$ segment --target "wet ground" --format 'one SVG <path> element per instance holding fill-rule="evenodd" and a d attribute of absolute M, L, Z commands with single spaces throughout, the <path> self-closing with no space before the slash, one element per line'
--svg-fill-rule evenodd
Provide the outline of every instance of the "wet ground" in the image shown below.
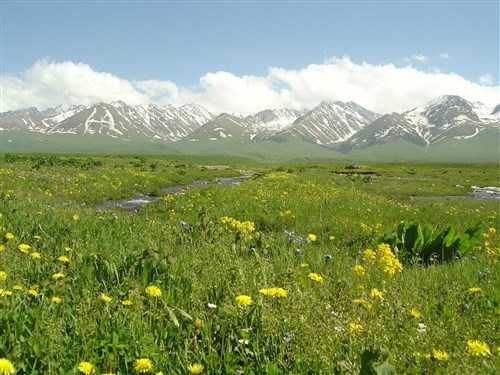
<path fill-rule="evenodd" d="M 216 178 L 212 180 L 196 180 L 189 184 L 185 185 L 161 188 L 159 189 L 164 195 L 173 194 L 178 194 L 185 190 L 195 188 L 199 188 L 212 185 L 236 185 L 240 183 L 244 180 L 252 176 L 252 174 L 248 172 L 243 172 L 242 176 L 234 177 L 230 177 Z M 162 198 L 162 197 L 145 194 L 123 199 L 106 201 L 96 206 L 99 208 L 120 208 L 125 210 L 137 212 L 144 205 L 155 201 Z"/>
<path fill-rule="evenodd" d="M 456 199 L 466 199 L 489 200 L 500 200 L 500 187 L 484 187 L 472 186 L 472 191 L 469 195 L 459 196 L 410 196 L 410 200 L 427 199 L 437 198 L 453 200 Z"/>

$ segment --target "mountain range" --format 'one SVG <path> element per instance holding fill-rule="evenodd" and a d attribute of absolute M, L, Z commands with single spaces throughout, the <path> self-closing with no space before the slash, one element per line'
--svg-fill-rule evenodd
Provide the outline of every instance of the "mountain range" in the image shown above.
<path fill-rule="evenodd" d="M 128 105 L 122 101 L 85 105 L 63 105 L 41 111 L 34 107 L 0 113 L 0 130 L 4 132 L 14 131 L 24 131 L 54 135 L 68 135 L 94 137 L 109 137 L 125 140 L 137 139 L 163 141 L 167 142 L 183 140 L 191 142 L 233 140 L 248 142 L 299 140 L 346 152 L 353 150 L 396 141 L 405 141 L 424 146 L 433 145 L 448 139 L 463 140 L 475 137 L 489 129 L 500 129 L 500 104 L 493 108 L 477 102 L 472 103 L 458 96 L 448 95 L 437 98 L 422 106 L 400 113 L 378 114 L 352 102 L 322 102 L 311 110 L 269 109 L 247 116 L 224 113 L 215 116 L 199 104 L 192 103 L 177 107 L 171 105 L 159 106 L 154 104 Z"/>

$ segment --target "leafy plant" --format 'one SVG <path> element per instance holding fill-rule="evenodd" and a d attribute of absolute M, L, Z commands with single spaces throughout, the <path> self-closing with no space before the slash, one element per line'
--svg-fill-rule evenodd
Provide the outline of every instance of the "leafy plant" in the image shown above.
<path fill-rule="evenodd" d="M 408 264 L 419 262 L 426 264 L 433 262 L 445 262 L 461 256 L 469 255 L 475 252 L 476 245 L 480 242 L 483 229 L 481 225 L 476 226 L 468 229 L 462 234 L 456 232 L 453 228 L 449 227 L 433 238 L 432 233 L 432 229 L 430 225 L 423 227 L 418 223 L 412 223 L 408 225 L 401 223 L 393 233 L 382 236 L 377 243 L 388 243 L 394 251 L 396 255 L 403 263 Z"/>

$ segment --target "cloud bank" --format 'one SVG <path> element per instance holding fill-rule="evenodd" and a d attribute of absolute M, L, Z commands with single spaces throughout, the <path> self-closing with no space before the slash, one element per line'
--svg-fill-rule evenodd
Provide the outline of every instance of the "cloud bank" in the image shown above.
<path fill-rule="evenodd" d="M 397 67 L 393 64 L 375 65 L 367 63 L 353 63 L 349 57 L 334 58 L 320 64 L 312 64 L 297 70 L 290 70 L 277 67 L 270 68 L 265 76 L 244 75 L 239 76 L 223 71 L 208 73 L 199 79 L 199 84 L 194 87 L 180 87 L 175 82 L 157 80 L 131 81 L 120 78 L 110 73 L 94 71 L 89 65 L 70 61 L 56 62 L 41 60 L 21 74 L 2 76 L 2 111 L 34 106 L 40 109 L 56 106 L 63 103 L 86 104 L 96 102 L 121 100 L 129 104 L 150 103 L 180 105 L 190 102 L 202 104 L 215 113 L 231 112 L 250 114 L 264 109 L 293 108 L 297 109 L 312 108 L 324 100 L 335 101 L 354 101 L 367 108 L 381 113 L 400 112 L 419 106 L 441 95 L 459 95 L 470 101 L 481 101 L 493 107 L 500 102 L 500 86 L 494 86 L 494 77 L 488 74 L 481 76 L 477 83 L 468 80 L 455 73 L 425 72 L 411 66 Z"/>

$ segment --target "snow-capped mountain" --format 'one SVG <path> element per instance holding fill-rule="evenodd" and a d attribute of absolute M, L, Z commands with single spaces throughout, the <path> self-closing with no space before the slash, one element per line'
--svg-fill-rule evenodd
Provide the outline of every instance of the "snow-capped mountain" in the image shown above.
<path fill-rule="evenodd" d="M 277 134 L 278 137 L 291 137 L 300 139 L 323 145 L 333 145 L 344 141 L 348 139 L 354 134 L 370 123 L 376 120 L 380 115 L 369 110 L 353 102 L 328 102 L 324 101 L 312 110 L 297 119 L 292 126 Z"/>
<path fill-rule="evenodd" d="M 65 105 L 39 112 L 36 108 L 3 113 L 1 117 L 1 129 L 6 130 L 26 130 L 50 134 L 99 135 L 127 139 L 134 137 L 144 137 L 153 139 L 172 140 L 178 140 L 186 136 L 213 118 L 212 114 L 202 106 L 192 103 L 177 107 L 169 105 L 162 107 L 152 104 L 130 106 L 120 100 L 116 102 L 92 104 L 88 106 L 81 106 Z"/>
<path fill-rule="evenodd" d="M 225 113 L 215 116 L 199 104 L 192 103 L 177 107 L 166 105 L 145 104 L 132 106 L 120 101 L 108 103 L 97 103 L 85 106 L 66 104 L 41 111 L 33 107 L 0 114 L 0 130 L 7 131 L 11 130 L 36 132 L 48 135 L 67 134 L 78 136 L 100 136 L 121 139 L 140 138 L 144 140 L 175 141 L 181 140 L 196 141 L 208 140 L 212 141 L 232 139 L 244 142 L 250 141 L 255 142 L 266 140 L 285 141 L 289 139 L 297 139 L 347 151 L 354 148 L 401 140 L 421 145 L 432 145 L 446 139 L 461 140 L 472 138 L 486 130 L 500 128 L 500 104 L 495 107 L 476 102 L 472 103 L 458 96 L 449 95 L 437 98 L 422 106 L 400 113 L 392 113 L 381 116 L 353 102 L 322 102 L 312 110 L 268 109 L 252 115 L 238 115 Z"/>
<path fill-rule="evenodd" d="M 404 140 L 423 145 L 431 145 L 446 139 L 466 139 L 474 137 L 486 129 L 499 125 L 498 117 L 493 110 L 487 111 L 484 105 L 479 103 L 473 104 L 458 96 L 446 95 L 435 99 L 424 105 L 405 112 L 401 114 L 395 113 L 384 115 L 355 134 L 343 145 L 343 149 L 349 149 L 355 147 L 365 147 L 397 140 Z M 475 111 L 479 108 L 481 116 Z"/>
<path fill-rule="evenodd" d="M 224 113 L 218 116 L 186 137 L 188 141 L 211 140 L 218 140 L 231 138 L 235 139 L 256 141 L 266 139 L 275 134 L 275 133 L 292 125 L 297 118 L 304 114 L 307 110 L 301 111 L 290 109 L 279 109 L 275 110 L 264 110 L 254 115 L 244 116 L 237 116 L 233 114 Z"/>

